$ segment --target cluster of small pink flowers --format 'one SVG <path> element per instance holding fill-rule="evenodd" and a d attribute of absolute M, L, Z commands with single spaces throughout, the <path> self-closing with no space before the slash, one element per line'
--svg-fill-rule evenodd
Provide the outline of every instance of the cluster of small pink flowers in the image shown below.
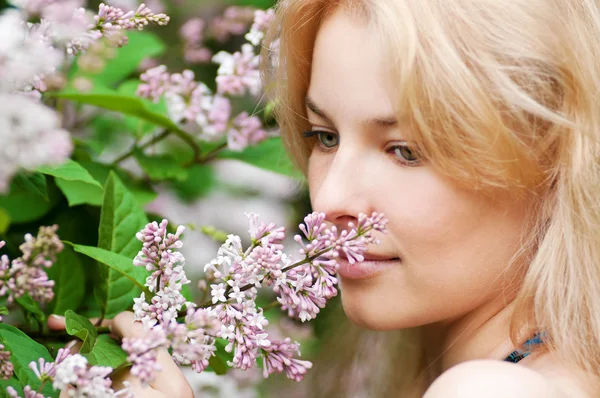
<path fill-rule="evenodd" d="M 202 18 L 192 18 L 182 25 L 179 31 L 180 36 L 184 44 L 184 57 L 186 61 L 191 64 L 195 64 L 206 63 L 210 61 L 212 56 L 212 51 L 208 48 L 204 46 L 204 32 L 206 24 Z"/>
<path fill-rule="evenodd" d="M 247 92 L 255 96 L 259 95 L 261 88 L 261 82 L 259 69 L 259 57 L 255 52 L 255 48 L 250 44 L 244 44 L 240 51 L 231 54 L 224 51 L 219 52 L 213 56 L 212 61 L 220 65 L 217 73 L 218 75 L 216 79 L 217 85 L 217 92 L 224 95 L 241 96 L 245 95 Z"/>
<path fill-rule="evenodd" d="M 154 379 L 154 373 L 160 369 L 156 363 L 157 349 L 170 347 L 172 356 L 177 364 L 190 365 L 199 373 L 208 366 L 208 361 L 215 351 L 215 336 L 220 326 L 215 317 L 211 316 L 207 310 L 200 308 L 196 309 L 194 303 L 187 303 L 181 292 L 183 285 L 189 282 L 183 269 L 184 261 L 182 254 L 174 250 L 182 247 L 180 237 L 185 227 L 179 226 L 175 234 L 167 233 L 168 220 L 163 220 L 160 224 L 152 222 L 136 235 L 137 239 L 143 242 L 143 247 L 134 261 L 134 265 L 144 267 L 152 273 L 146 280 L 146 285 L 154 294 L 149 305 L 143 292 L 140 298 L 134 300 L 134 315 L 136 320 L 140 320 L 147 329 L 146 336 L 139 339 L 124 339 L 122 347 L 129 355 L 129 361 L 133 363 L 132 371 L 144 384 Z M 187 306 L 187 314 L 183 323 L 177 321 L 178 312 Z"/>
<path fill-rule="evenodd" d="M 353 253 L 365 252 L 367 243 L 376 243 L 372 231 L 385 232 L 385 222 L 381 215 L 375 213 L 370 218 L 363 214 L 359 218 L 360 232 L 353 230 L 348 233 L 338 234 L 335 227 L 329 227 L 323 213 L 314 213 L 307 216 L 301 228 L 310 243 L 302 244 L 300 236 L 295 239 L 303 245 L 300 251 L 304 258 L 296 263 L 282 252 L 282 242 L 285 237 L 284 230 L 273 224 L 259 223 L 257 214 L 247 214 L 250 224 L 251 247 L 244 251 L 239 236 L 231 235 L 218 251 L 218 257 L 205 266 L 205 270 L 214 282 L 211 286 L 212 305 L 210 310 L 219 320 L 222 326 L 218 336 L 229 340 L 229 345 L 225 348 L 234 352 L 233 366 L 244 370 L 254 365 L 260 355 L 267 363 L 265 375 L 277 371 L 285 371 L 287 376 L 294 380 L 301 380 L 311 363 L 293 359 L 293 353 L 298 352 L 298 345 L 289 341 L 277 342 L 270 341 L 264 329 L 268 323 L 261 308 L 255 304 L 257 289 L 263 285 L 272 286 L 283 308 L 289 315 L 306 321 L 314 318 L 329 298 L 337 294 L 335 273 L 337 266 L 335 249 L 340 245 Z"/>
<path fill-rule="evenodd" d="M 130 390 L 126 388 L 116 392 L 112 388 L 112 381 L 108 376 L 114 370 L 110 367 L 89 366 L 86 358 L 79 354 L 72 354 L 68 349 L 60 348 L 54 362 L 47 362 L 41 358 L 37 362 L 33 361 L 28 365 L 42 383 L 50 382 L 55 390 L 61 391 L 68 389 L 69 397 L 84 398 L 100 397 L 105 398 L 133 398 Z M 24 389 L 24 398 L 44 398 L 43 394 L 37 392 L 28 385 Z M 8 387 L 7 391 L 10 397 L 19 398 L 18 394 L 12 387 Z"/>
<path fill-rule="evenodd" d="M 228 145 L 231 150 L 240 151 L 249 146 L 255 145 L 268 137 L 262 126 L 259 118 L 255 116 L 249 116 L 247 112 L 242 112 L 231 121 L 232 108 L 229 99 L 221 95 L 214 95 L 206 85 L 200 82 L 196 82 L 194 73 L 188 69 L 180 73 L 168 74 L 166 66 L 162 65 L 148 70 L 141 75 L 142 84 L 138 86 L 137 94 L 141 97 L 150 99 L 157 102 L 161 97 L 165 98 L 171 119 L 179 123 L 187 130 L 198 134 L 199 138 L 209 141 L 214 141 L 227 137 Z"/>
<path fill-rule="evenodd" d="M 73 145 L 68 132 L 60 128 L 60 120 L 56 112 L 36 101 L 21 94 L 4 94 L 0 91 L 0 141 L 3 145 L 0 149 L 0 194 L 6 192 L 9 188 L 11 179 L 21 168 L 30 169 L 44 165 L 51 165 L 63 163 L 71 154 Z M 2 73 L 0 68 L 0 81 Z M 33 113 L 36 117 L 32 118 Z"/>
<path fill-rule="evenodd" d="M 268 10 L 256 10 L 254 14 L 254 19 L 253 24 L 249 32 L 245 36 L 246 40 L 247 40 L 255 46 L 259 46 L 263 39 L 268 28 L 275 18 L 275 14 L 273 8 Z"/>
<path fill-rule="evenodd" d="M 142 230 L 136 234 L 137 239 L 143 242 L 143 247 L 134 260 L 134 266 L 144 266 L 151 274 L 145 281 L 150 291 L 154 293 L 149 304 L 144 293 L 134 301 L 134 312 L 136 319 L 141 320 L 151 326 L 172 319 L 187 303 L 181 292 L 183 285 L 189 283 L 183 268 L 185 260 L 181 253 L 174 250 L 182 247 L 180 237 L 184 229 L 183 225 L 178 228 L 175 234 L 167 233 L 168 220 L 164 220 L 159 224 L 155 222 L 150 223 Z"/>
<path fill-rule="evenodd" d="M 65 357 L 56 365 L 53 378 L 53 388 L 60 391 L 69 387 L 69 395 L 73 397 L 132 397 L 131 393 L 127 388 L 116 393 L 112 388 L 112 381 L 108 376 L 114 370 L 110 367 L 98 366 L 88 366 L 88 362 L 86 358 L 79 354 L 73 354 Z"/>
<path fill-rule="evenodd" d="M 9 379 L 12 377 L 14 369 L 13 365 L 10 361 L 10 352 L 6 350 L 3 344 L 0 344 L 0 379 Z"/>
<path fill-rule="evenodd" d="M 24 393 L 23 398 L 47 398 L 41 393 L 39 393 L 33 389 L 28 385 L 26 385 L 24 389 Z M 14 398 L 20 398 L 16 390 L 13 388 L 9 386 L 6 391 L 7 391 L 9 397 Z"/>
<path fill-rule="evenodd" d="M 226 8 L 222 16 L 218 16 L 212 19 L 210 23 L 210 28 L 211 34 L 217 41 L 222 42 L 228 40 L 230 36 L 243 34 L 247 29 L 249 24 L 253 22 L 255 8 L 249 7 L 232 6 L 227 8 Z"/>
<path fill-rule="evenodd" d="M 263 374 L 265 378 L 270 374 L 277 372 L 279 373 L 284 372 L 289 379 L 296 381 L 301 381 L 308 370 L 312 367 L 312 363 L 308 361 L 300 360 L 293 357 L 300 354 L 298 342 L 292 342 L 288 337 L 282 341 L 272 341 L 269 347 L 263 348 L 262 352 L 263 360 Z"/>
<path fill-rule="evenodd" d="M 53 265 L 56 260 L 56 256 L 64 247 L 56 233 L 58 226 L 41 227 L 36 238 L 29 234 L 25 235 L 25 243 L 19 247 L 24 255 L 10 262 L 7 255 L 0 256 L 0 297 L 7 296 L 7 301 L 11 302 L 27 293 L 36 301 L 43 303 L 50 301 L 54 295 L 53 291 L 54 281 L 50 280 L 43 268 L 48 268 Z M 4 246 L 6 242 L 0 241 L 0 249 Z"/>
<path fill-rule="evenodd" d="M 162 370 L 160 366 L 157 362 L 157 348 L 168 348 L 168 343 L 163 329 L 159 327 L 149 329 L 145 336 L 141 338 L 124 338 L 122 342 L 122 349 L 129 354 L 127 359 L 132 365 L 131 374 L 139 378 L 142 383 L 149 383 L 155 378 L 155 372 Z"/>

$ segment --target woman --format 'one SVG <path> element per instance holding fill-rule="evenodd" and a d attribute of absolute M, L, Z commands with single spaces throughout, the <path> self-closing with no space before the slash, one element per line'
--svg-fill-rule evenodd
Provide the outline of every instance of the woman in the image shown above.
<path fill-rule="evenodd" d="M 279 101 L 277 116 L 287 148 L 307 177 L 314 210 L 327 213 L 330 222 L 344 226 L 361 212 L 381 211 L 389 218 L 389 233 L 381 237 L 382 244 L 368 253 L 366 264 L 351 266 L 341 261 L 340 273 L 344 311 L 353 322 L 372 330 L 396 330 L 407 350 L 396 352 L 397 362 L 373 388 L 362 392 L 337 389 L 338 395 L 422 397 L 600 397 L 600 178 L 598 156 L 600 136 L 600 110 L 596 99 L 600 90 L 600 3 L 593 0 L 292 0 L 281 2 L 264 54 L 267 85 Z M 184 382 L 153 386 L 165 394 L 190 388 Z M 131 333 L 123 317 L 116 320 L 120 334 Z M 182 380 L 171 366 L 167 380 Z M 278 44 L 278 55 L 268 51 Z"/>

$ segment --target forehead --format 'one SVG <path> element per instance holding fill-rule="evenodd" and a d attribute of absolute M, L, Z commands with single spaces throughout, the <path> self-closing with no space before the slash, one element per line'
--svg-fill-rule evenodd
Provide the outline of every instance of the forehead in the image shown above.
<path fill-rule="evenodd" d="M 382 114 L 394 114 L 394 108 L 392 100 L 394 87 L 389 59 L 377 36 L 377 32 L 364 19 L 353 16 L 343 9 L 339 8 L 325 19 L 317 34 L 313 55 L 308 95 L 334 119 L 349 118 L 360 120 Z"/>

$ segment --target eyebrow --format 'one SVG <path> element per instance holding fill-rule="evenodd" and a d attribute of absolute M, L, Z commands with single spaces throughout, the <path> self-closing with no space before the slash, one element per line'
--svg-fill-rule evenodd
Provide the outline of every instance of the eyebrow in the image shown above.
<path fill-rule="evenodd" d="M 383 127 L 390 127 L 394 126 L 399 122 L 395 116 L 388 116 L 386 117 L 379 117 L 369 118 L 360 122 L 360 124 L 367 126 L 372 125 Z M 314 101 L 311 97 L 307 95 L 304 101 L 305 106 L 315 114 L 322 118 L 332 125 L 334 125 L 333 121 Z"/>

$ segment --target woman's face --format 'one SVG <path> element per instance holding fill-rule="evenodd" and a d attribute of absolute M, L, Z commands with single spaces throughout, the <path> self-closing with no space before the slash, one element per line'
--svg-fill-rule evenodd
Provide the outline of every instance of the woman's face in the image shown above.
<path fill-rule="evenodd" d="M 380 237 L 381 245 L 370 247 L 366 257 L 379 260 L 354 269 L 341 261 L 342 300 L 347 315 L 355 322 L 371 329 L 398 329 L 438 322 L 446 323 L 458 320 L 469 313 L 487 312 L 509 302 L 520 279 L 515 266 L 507 266 L 520 244 L 527 216 L 526 205 L 511 198 L 509 194 L 486 196 L 459 188 L 420 158 L 410 146 L 411 132 L 406 123 L 396 119 L 392 88 L 394 83 L 384 49 L 378 47 L 368 25 L 338 10 L 324 22 L 317 35 L 306 107 L 312 131 L 319 131 L 309 163 L 308 177 L 312 204 L 315 211 L 327 213 L 329 221 L 344 227 L 360 213 L 383 212 L 389 220 L 388 233 Z M 503 296 L 502 290 L 511 287 Z"/>

